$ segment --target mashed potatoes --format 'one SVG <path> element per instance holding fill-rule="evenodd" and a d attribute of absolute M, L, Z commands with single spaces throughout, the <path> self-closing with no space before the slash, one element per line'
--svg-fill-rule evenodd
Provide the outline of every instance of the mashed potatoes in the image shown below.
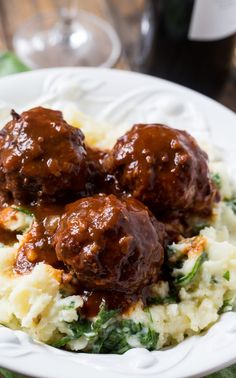
<path fill-rule="evenodd" d="M 117 310 L 106 311 L 103 307 L 95 319 L 82 319 L 77 309 L 83 305 L 83 298 L 78 295 L 65 295 L 62 283 L 62 272 L 42 263 L 37 264 L 32 272 L 24 275 L 17 275 L 13 270 L 17 249 L 23 241 L 32 221 L 32 216 L 14 208 L 0 212 L 0 223 L 4 228 L 17 231 L 18 235 L 18 242 L 11 246 L 0 245 L 0 324 L 16 329 L 22 329 L 36 339 L 60 347 L 65 347 L 74 351 L 83 350 L 98 353 L 114 352 L 121 353 L 132 347 L 143 346 L 151 350 L 178 343 L 186 337 L 205 330 L 218 320 L 223 312 L 233 310 L 236 297 L 236 202 L 234 202 L 231 184 L 225 174 L 223 163 L 211 161 L 211 167 L 221 191 L 222 201 L 216 206 L 214 218 L 211 225 L 199 225 L 199 220 L 193 220 L 199 228 L 198 235 L 190 239 L 184 239 L 168 248 L 168 261 L 171 277 L 170 282 L 162 281 L 152 287 L 152 294 L 146 308 L 140 303 L 127 313 L 121 316 Z M 64 113 L 67 121 L 77 127 L 81 127 L 91 145 L 102 147 L 110 147 L 119 135 L 123 133 L 124 129 L 108 132 L 107 125 L 97 125 L 89 118 L 80 113 L 75 109 L 71 109 Z"/>
<path fill-rule="evenodd" d="M 0 245 L 0 323 L 15 329 L 22 329 L 38 340 L 47 342 L 52 336 L 55 330 L 64 322 L 71 322 L 78 319 L 76 308 L 80 307 L 83 303 L 81 297 L 77 296 L 71 296 L 64 298 L 60 293 L 61 271 L 53 269 L 51 266 L 41 263 L 36 266 L 30 274 L 20 275 L 14 274 L 12 270 L 15 262 L 16 252 L 18 247 L 24 240 L 24 236 L 18 235 L 19 242 L 10 247 Z M 17 210 L 13 210 L 14 220 L 9 225 L 9 217 L 3 225 L 7 228 L 27 231 L 31 222 L 30 216 Z M 69 312 L 67 309 L 69 305 Z"/>

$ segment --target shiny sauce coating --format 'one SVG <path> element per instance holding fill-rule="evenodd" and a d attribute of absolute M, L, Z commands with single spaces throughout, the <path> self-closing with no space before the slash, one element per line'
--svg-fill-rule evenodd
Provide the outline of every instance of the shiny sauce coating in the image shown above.
<path fill-rule="evenodd" d="M 26 274 L 30 272 L 38 262 L 43 262 L 52 266 L 57 269 L 61 269 L 68 273 L 67 267 L 62 262 L 58 260 L 53 243 L 53 237 L 60 218 L 64 211 L 64 206 L 47 205 L 47 206 L 41 204 L 40 206 L 27 206 L 27 210 L 33 214 L 35 218 L 31 228 L 27 234 L 24 242 L 21 246 L 18 251 L 14 269 L 17 274 Z M 72 285 L 72 293 L 80 295 L 83 297 L 84 303 L 82 310 L 83 315 L 89 317 L 96 316 L 99 311 L 101 304 L 105 302 L 107 309 L 118 309 L 124 312 L 128 310 L 130 306 L 138 301 L 142 297 L 141 293 L 130 295 L 114 291 L 98 290 L 89 290 L 88 288 L 84 288 L 73 275 L 65 275 L 70 277 L 70 279 L 63 283 Z M 11 241 L 16 241 L 16 233 L 2 229 L 0 229 L 0 242 L 10 244 Z"/>
<path fill-rule="evenodd" d="M 6 245 L 11 245 L 17 242 L 17 233 L 14 231 L 8 230 L 0 226 L 0 243 Z"/>
<path fill-rule="evenodd" d="M 163 262 L 164 254 L 163 244 L 165 233 L 164 225 L 157 221 L 145 205 L 131 197 L 119 199 L 113 195 L 100 195 L 84 198 L 66 206 L 66 211 L 55 234 L 55 247 L 58 258 L 74 272 L 80 282 L 88 289 L 115 291 L 132 294 L 138 292 L 144 286 L 156 282 Z"/>
<path fill-rule="evenodd" d="M 146 204 L 155 215 L 163 218 L 189 211 L 200 214 L 210 215 L 216 192 L 212 185 L 209 175 L 208 162 L 207 154 L 200 148 L 194 138 L 185 131 L 174 129 L 164 125 L 158 124 L 137 124 L 123 136 L 119 138 L 105 162 L 105 164 L 108 174 L 114 175 L 122 189 L 135 198 Z"/>
<path fill-rule="evenodd" d="M 84 136 L 82 132 L 66 123 L 62 116 L 62 112 L 38 107 L 18 115 L 13 111 L 13 120 L 7 123 L 5 127 L 0 130 L 0 201 L 2 205 L 12 200 L 16 203 L 21 203 L 30 204 L 42 201 L 46 203 L 52 202 L 53 203 L 64 202 L 70 198 L 77 197 L 86 193 L 86 186 L 89 182 L 88 171 L 86 165 L 86 158 L 87 154 L 84 142 Z"/>
<path fill-rule="evenodd" d="M 84 301 L 83 314 L 89 317 L 97 315 L 101 303 L 105 302 L 108 309 L 119 309 L 124 312 L 140 299 L 145 304 L 149 285 L 154 284 L 160 279 L 163 266 L 166 229 L 172 241 L 185 230 L 179 215 L 186 215 L 188 211 L 209 215 L 215 198 L 214 189 L 210 180 L 206 155 L 191 136 L 183 131 L 175 130 L 163 125 L 136 125 L 127 133 L 119 139 L 111 151 L 99 151 L 86 146 L 83 133 L 67 124 L 63 119 L 61 112 L 40 108 L 35 108 L 19 115 L 13 111 L 13 119 L 0 132 L 0 204 L 4 206 L 14 204 L 27 208 L 34 216 L 32 227 L 24 235 L 18 251 L 14 270 L 16 274 L 28 274 L 38 262 L 43 262 L 63 271 L 62 286 L 83 297 Z M 0 228 L 0 243 L 13 244 L 16 239 L 16 233 Z M 154 217 L 151 211 L 160 219 L 166 220 L 166 227 Z M 102 192 L 107 194 L 95 195 Z"/>
<path fill-rule="evenodd" d="M 35 216 L 31 227 L 25 236 L 25 238 L 18 251 L 15 267 L 15 271 L 20 274 L 26 273 L 32 270 L 36 263 L 40 262 L 44 262 L 56 268 L 61 268 L 62 266 L 58 260 L 52 243 L 52 239 L 58 224 L 60 217 L 64 210 L 64 206 L 52 205 L 41 205 L 39 206 L 28 206 L 27 210 Z"/>

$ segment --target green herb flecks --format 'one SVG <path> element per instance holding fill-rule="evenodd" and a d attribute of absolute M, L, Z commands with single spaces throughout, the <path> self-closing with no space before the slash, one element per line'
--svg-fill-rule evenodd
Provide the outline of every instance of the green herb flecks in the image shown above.
<path fill-rule="evenodd" d="M 69 305 L 67 305 L 63 306 L 63 310 L 70 310 L 75 308 L 75 302 L 73 301 L 71 301 Z"/>
<path fill-rule="evenodd" d="M 192 270 L 187 274 L 183 276 L 176 278 L 175 283 L 176 285 L 181 286 L 185 286 L 190 284 L 196 277 L 199 271 L 202 264 L 207 260 L 207 256 L 205 252 L 203 252 L 197 259 L 194 265 Z"/>
<path fill-rule="evenodd" d="M 216 188 L 220 190 L 222 186 L 222 181 L 220 176 L 219 173 L 212 173 L 211 176 L 211 178 L 216 187 Z"/>
<path fill-rule="evenodd" d="M 159 296 L 160 297 L 154 296 L 152 297 L 148 297 L 147 300 L 147 305 L 157 305 L 170 304 L 177 303 L 178 300 L 176 296 L 168 296 L 163 298 Z"/>
<path fill-rule="evenodd" d="M 13 206 L 13 210 L 14 209 L 25 214 L 30 216 L 33 217 L 33 213 L 31 212 L 27 209 L 20 207 Z"/>
<path fill-rule="evenodd" d="M 53 347 L 57 348 L 61 348 L 63 347 L 68 343 L 73 340 L 73 337 L 69 336 L 65 336 L 63 337 L 60 339 L 59 339 L 53 343 L 52 344 Z"/>
<path fill-rule="evenodd" d="M 96 320 L 92 321 L 81 317 L 75 322 L 68 324 L 71 334 L 71 336 L 64 336 L 52 345 L 55 347 L 60 348 L 65 346 L 70 342 L 78 339 L 83 336 L 87 339 L 88 343 L 86 350 L 95 353 L 114 353 L 121 354 L 133 347 L 129 342 L 130 337 L 135 336 L 141 345 L 150 350 L 155 350 L 158 340 L 158 333 L 149 327 L 144 326 L 140 323 L 136 323 L 131 320 L 119 319 L 119 310 L 108 310 L 103 306 L 102 306 Z"/>
<path fill-rule="evenodd" d="M 92 322 L 84 318 L 80 317 L 79 318 L 79 319 L 69 324 L 69 328 L 71 332 L 71 336 L 65 336 L 59 339 L 51 345 L 58 348 L 64 347 L 68 342 L 69 342 L 80 338 L 81 336 L 86 335 L 91 335 L 92 331 L 91 327 L 92 323 Z"/>
<path fill-rule="evenodd" d="M 167 254 L 168 258 L 170 258 L 176 254 L 178 250 L 177 251 L 175 243 L 171 245 L 167 245 Z"/>
<path fill-rule="evenodd" d="M 203 221 L 198 223 L 197 223 L 193 226 L 191 230 L 191 234 L 192 236 L 196 236 L 199 235 L 200 231 L 207 227 L 209 227 L 209 223 Z"/>
<path fill-rule="evenodd" d="M 223 274 L 223 278 L 225 278 L 228 282 L 230 279 L 230 273 L 231 272 L 227 271 Z"/>
<path fill-rule="evenodd" d="M 218 310 L 218 314 L 221 314 L 232 311 L 234 308 L 234 303 L 235 299 L 233 296 L 232 298 L 228 298 L 224 300 L 222 307 Z"/>
<path fill-rule="evenodd" d="M 121 354 L 127 351 L 132 347 L 129 342 L 129 338 L 135 335 L 141 345 L 150 350 L 155 350 L 157 345 L 159 334 L 151 328 L 145 326 L 140 323 L 136 323 L 131 320 L 120 320 L 120 321 L 112 323 L 107 327 L 100 329 L 98 333 L 98 337 L 95 341 L 92 346 L 92 353 L 114 353 Z"/>
<path fill-rule="evenodd" d="M 226 205 L 230 207 L 236 216 L 236 198 L 231 198 L 233 199 L 229 199 L 225 201 Z"/>
<path fill-rule="evenodd" d="M 98 319 L 92 324 L 92 327 L 94 331 L 97 331 L 106 324 L 119 313 L 119 310 L 106 310 L 105 306 L 103 303 L 101 307 L 100 306 L 100 311 L 98 315 Z"/>
<path fill-rule="evenodd" d="M 212 276 L 211 279 L 211 283 L 214 284 L 218 284 L 219 283 L 218 279 L 214 276 Z"/>
<path fill-rule="evenodd" d="M 181 268 L 185 259 L 186 259 L 186 256 L 183 251 L 184 247 L 185 246 L 181 246 L 178 244 L 173 243 L 172 245 L 168 245 L 167 248 L 168 266 L 170 268 Z"/>
<path fill-rule="evenodd" d="M 106 327 L 100 328 L 102 329 L 97 330 L 98 336 L 94 342 L 92 346 L 92 353 L 116 353 L 121 354 L 130 349 L 130 346 L 127 339 L 130 335 L 135 334 L 139 331 L 139 324 L 136 328 L 136 324 L 129 320 L 123 320 L 119 322 L 112 322 Z"/>
<path fill-rule="evenodd" d="M 157 344 L 159 335 L 157 335 L 159 334 L 150 328 L 146 329 L 144 328 L 141 332 L 139 338 L 140 341 L 142 345 L 146 347 L 149 350 L 154 350 Z"/>

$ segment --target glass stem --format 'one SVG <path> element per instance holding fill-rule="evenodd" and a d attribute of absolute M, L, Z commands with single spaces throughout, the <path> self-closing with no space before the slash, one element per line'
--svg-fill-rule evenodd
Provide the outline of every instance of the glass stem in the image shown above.
<path fill-rule="evenodd" d="M 59 23 L 60 27 L 65 35 L 65 37 L 69 35 L 71 32 L 71 26 L 76 17 L 78 13 L 77 0 L 61 0 L 57 3 L 59 3 L 58 13 Z"/>

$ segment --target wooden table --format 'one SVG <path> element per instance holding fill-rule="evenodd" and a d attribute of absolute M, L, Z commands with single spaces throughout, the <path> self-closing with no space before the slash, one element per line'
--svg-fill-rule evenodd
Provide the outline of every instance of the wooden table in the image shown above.
<path fill-rule="evenodd" d="M 138 39 L 138 30 L 140 18 L 144 0 L 66 0 L 69 1 L 76 1 L 79 8 L 93 13 L 107 20 L 114 25 L 120 37 L 122 43 L 123 49 L 121 57 L 117 63 L 116 68 L 132 70 L 132 58 Z M 5 49 L 12 49 L 12 36 L 19 26 L 27 19 L 40 12 L 55 12 L 61 4 L 62 0 L 0 0 L 0 50 Z M 232 73 L 219 100 L 223 104 L 236 111 L 236 52 L 235 55 L 235 68 Z"/>

